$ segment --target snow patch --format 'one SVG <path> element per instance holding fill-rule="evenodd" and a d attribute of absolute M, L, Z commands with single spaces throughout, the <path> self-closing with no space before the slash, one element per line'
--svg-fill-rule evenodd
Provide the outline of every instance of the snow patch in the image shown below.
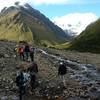
<path fill-rule="evenodd" d="M 54 19 L 52 20 L 53 22 L 64 30 L 66 30 L 70 32 L 68 33 L 72 32 L 77 34 L 75 35 L 78 35 L 91 23 L 97 20 L 98 18 L 95 14 L 91 13 L 70 13 L 72 14 L 68 14 L 64 16 L 52 18 Z"/>

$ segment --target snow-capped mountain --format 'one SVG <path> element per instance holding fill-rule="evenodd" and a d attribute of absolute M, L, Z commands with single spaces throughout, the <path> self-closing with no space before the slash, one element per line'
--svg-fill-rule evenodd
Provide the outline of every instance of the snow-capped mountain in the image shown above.
<path fill-rule="evenodd" d="M 52 20 L 53 22 L 64 30 L 65 30 L 65 33 L 66 31 L 69 35 L 74 36 L 78 35 L 91 23 L 98 19 L 98 17 L 92 13 L 82 13 L 84 14 L 80 13 L 72 13 L 74 14 L 70 14 L 60 17 L 56 17 Z"/>

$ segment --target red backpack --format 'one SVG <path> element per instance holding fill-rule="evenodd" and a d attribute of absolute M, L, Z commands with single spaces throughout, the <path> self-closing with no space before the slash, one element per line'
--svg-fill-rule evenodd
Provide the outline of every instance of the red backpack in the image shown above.
<path fill-rule="evenodd" d="M 24 52 L 24 48 L 22 47 L 19 48 L 19 53 L 23 53 Z"/>

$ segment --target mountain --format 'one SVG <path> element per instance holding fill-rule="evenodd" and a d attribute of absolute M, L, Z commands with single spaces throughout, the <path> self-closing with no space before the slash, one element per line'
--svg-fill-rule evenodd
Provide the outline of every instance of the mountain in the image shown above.
<path fill-rule="evenodd" d="M 33 43 L 42 45 L 57 44 L 66 42 L 67 38 L 68 38 L 64 31 L 56 25 L 53 24 L 50 20 L 37 10 L 31 7 L 29 4 L 19 5 L 19 3 L 15 3 L 15 5 L 14 6 L 10 6 L 9 8 L 6 7 L 1 11 L 0 16 L 0 39 L 4 39 L 14 41 L 25 41 Z"/>
<path fill-rule="evenodd" d="M 91 23 L 97 20 L 98 18 L 95 14 L 91 13 L 70 13 L 62 16 L 58 16 L 52 19 L 53 22 L 60 27 L 71 36 L 77 37 L 75 36 L 77 36 L 84 30 L 85 30 L 86 27 Z"/>
<path fill-rule="evenodd" d="M 83 25 L 81 23 L 71 24 L 70 24 L 66 22 L 65 24 L 61 24 L 61 22 L 59 25 L 59 22 L 54 21 L 55 24 L 62 28 L 65 32 L 67 34 L 70 36 L 74 36 L 75 37 L 80 34 L 80 33 L 83 29 L 82 30 Z"/>
<path fill-rule="evenodd" d="M 98 52 L 96 53 L 100 52 L 100 19 L 98 19 L 98 20 L 88 26 L 87 27 L 73 42 L 72 41 L 71 48 L 74 49 L 81 51 Z"/>

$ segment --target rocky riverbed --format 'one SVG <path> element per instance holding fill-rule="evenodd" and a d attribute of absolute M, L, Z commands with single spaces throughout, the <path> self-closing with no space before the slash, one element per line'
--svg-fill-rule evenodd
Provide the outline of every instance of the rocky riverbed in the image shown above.
<path fill-rule="evenodd" d="M 39 69 L 39 72 L 37 76 L 37 88 L 35 89 L 33 94 L 29 94 L 27 90 L 27 93 L 23 96 L 23 100 L 66 100 L 100 100 L 100 82 L 99 77 L 98 75 L 98 79 L 95 79 L 93 76 L 95 76 L 93 72 L 91 76 L 88 76 L 92 78 L 93 77 L 93 81 L 85 82 L 81 80 L 85 76 L 88 75 L 86 76 L 90 75 L 88 71 L 85 72 L 85 71 L 87 67 L 83 67 L 83 69 L 79 67 L 79 64 L 87 64 L 88 67 L 93 71 L 97 74 L 97 72 L 99 76 L 99 71 L 94 67 L 98 65 L 99 68 L 99 62 L 96 62 L 100 60 L 99 57 L 100 55 L 88 53 L 88 55 L 84 53 L 80 53 L 71 51 L 65 51 L 49 49 L 43 49 L 45 50 L 47 54 L 46 54 L 40 51 L 42 50 L 37 50 L 35 53 L 35 61 L 38 65 Z M 16 74 L 19 70 L 20 69 L 19 67 L 22 62 L 20 59 L 15 60 L 13 49 L 16 44 L 16 43 L 0 41 L 0 100 L 19 100 L 18 95 L 18 89 L 16 86 L 15 82 Z M 68 71 L 66 75 L 66 86 L 67 87 L 63 86 L 62 82 L 59 77 L 57 73 L 58 67 L 58 59 L 56 58 L 60 58 L 66 60 L 67 60 L 68 67 Z M 82 74 L 82 70 L 84 71 L 83 74 Z M 81 76 L 81 75 L 85 75 L 82 77 Z M 95 56 L 95 60 L 93 59 Z M 89 58 L 88 59 L 88 60 L 85 59 Z M 53 55 L 55 56 L 50 56 Z M 74 63 L 69 63 L 72 62 Z M 75 64 L 76 62 L 76 66 Z M 78 77 L 77 75 L 78 73 Z"/>

